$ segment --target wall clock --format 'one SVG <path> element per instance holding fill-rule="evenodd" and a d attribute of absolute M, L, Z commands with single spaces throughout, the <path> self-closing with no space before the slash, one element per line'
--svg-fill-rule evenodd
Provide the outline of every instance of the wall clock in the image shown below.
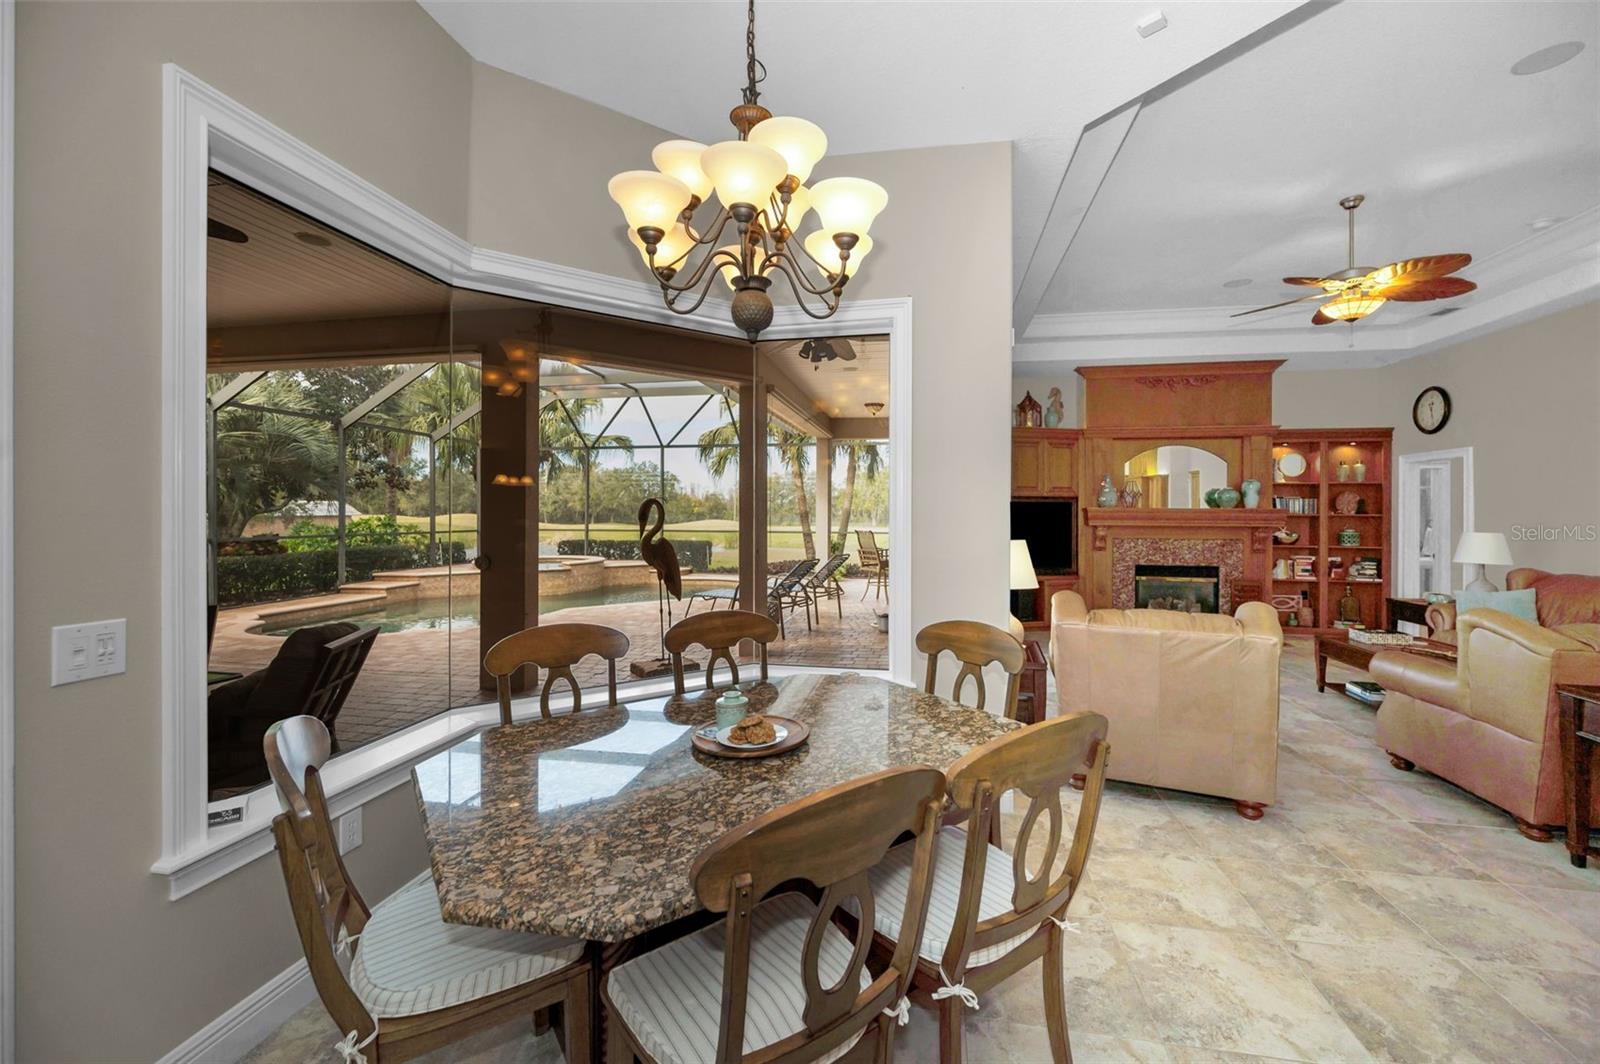
<path fill-rule="evenodd" d="M 1448 421 L 1451 414 L 1451 401 L 1449 395 L 1442 387 L 1431 386 L 1424 389 L 1415 400 L 1413 407 L 1413 421 L 1418 430 L 1426 434 L 1434 434 L 1440 431 Z"/>

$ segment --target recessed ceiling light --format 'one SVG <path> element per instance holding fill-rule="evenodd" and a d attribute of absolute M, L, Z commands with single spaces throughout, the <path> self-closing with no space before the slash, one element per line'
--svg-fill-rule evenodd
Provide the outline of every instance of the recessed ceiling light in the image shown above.
<path fill-rule="evenodd" d="M 1511 74 L 1521 76 L 1542 73 L 1567 62 L 1576 57 L 1585 47 L 1581 41 L 1567 41 L 1538 50 L 1517 61 L 1511 68 Z"/>
<path fill-rule="evenodd" d="M 317 233 L 306 231 L 299 231 L 294 233 L 295 238 L 304 244 L 315 247 L 326 247 L 331 246 L 332 242 L 329 238 Z"/>
<path fill-rule="evenodd" d="M 1253 279 L 1249 278 L 1236 278 L 1224 282 L 1222 286 L 1225 288 L 1241 288 L 1249 285 L 1253 283 Z"/>
<path fill-rule="evenodd" d="M 1535 232 L 1543 231 L 1554 227 L 1566 219 L 1562 217 L 1553 217 L 1547 216 L 1538 218 L 1528 223 L 1528 227 Z"/>

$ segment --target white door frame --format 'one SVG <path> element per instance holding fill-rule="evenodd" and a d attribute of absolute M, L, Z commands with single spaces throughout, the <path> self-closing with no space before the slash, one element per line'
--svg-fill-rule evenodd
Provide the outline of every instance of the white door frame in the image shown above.
<path fill-rule="evenodd" d="M 1462 505 L 1462 528 L 1451 533 L 1458 541 L 1461 535 L 1475 530 L 1473 447 L 1465 447 L 1402 455 L 1397 460 L 1398 489 L 1395 495 L 1395 524 L 1392 541 L 1401 558 L 1399 591 L 1403 594 L 1409 589 L 1410 552 L 1405 545 L 1414 542 L 1420 530 L 1415 527 L 1419 516 L 1411 504 L 1421 468 L 1425 465 L 1443 461 L 1461 461 L 1463 478 Z M 1453 567 L 1454 544 L 1445 544 L 1451 553 Z"/>

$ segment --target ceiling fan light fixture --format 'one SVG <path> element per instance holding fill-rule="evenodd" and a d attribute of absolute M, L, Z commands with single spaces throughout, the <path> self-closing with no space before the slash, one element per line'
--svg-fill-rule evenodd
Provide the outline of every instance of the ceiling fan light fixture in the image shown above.
<path fill-rule="evenodd" d="M 1585 46 L 1582 41 L 1566 41 L 1540 49 L 1518 60 L 1511 68 L 1510 72 L 1516 76 L 1526 76 L 1545 72 L 1569 61 L 1582 52 Z"/>
<path fill-rule="evenodd" d="M 1323 316 L 1339 321 L 1353 322 L 1371 314 L 1383 306 L 1388 300 L 1384 298 L 1365 294 L 1358 291 L 1353 291 L 1341 295 L 1321 306 L 1320 311 Z"/>
<path fill-rule="evenodd" d="M 864 406 L 872 416 L 876 417 L 880 414 L 884 408 L 885 404 L 881 402 L 874 401 L 865 403 Z"/>

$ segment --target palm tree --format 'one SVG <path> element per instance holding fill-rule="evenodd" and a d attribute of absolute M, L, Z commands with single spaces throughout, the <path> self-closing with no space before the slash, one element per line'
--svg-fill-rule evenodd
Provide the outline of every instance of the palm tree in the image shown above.
<path fill-rule="evenodd" d="M 336 463 L 336 448 L 329 422 L 320 418 L 297 386 L 279 375 L 271 375 L 251 393 L 251 402 L 283 413 L 228 405 L 218 412 L 213 457 L 216 474 L 217 533 L 220 540 L 238 538 L 254 516 L 277 509 L 294 500 L 312 497 L 326 482 Z"/>
<path fill-rule="evenodd" d="M 813 437 L 789 428 L 773 419 L 769 419 L 767 429 L 768 444 L 778 450 L 780 461 L 793 479 L 796 509 L 801 529 L 804 550 L 807 557 L 816 557 L 809 499 L 805 489 L 805 477 L 809 471 L 810 455 L 816 441 Z M 720 478 L 737 463 L 739 454 L 738 429 L 731 421 L 701 434 L 697 442 L 698 455 L 703 465 L 715 476 Z"/>
<path fill-rule="evenodd" d="M 868 479 L 876 479 L 881 473 L 884 461 L 881 444 L 859 441 L 835 442 L 832 452 L 835 463 L 843 456 L 846 464 L 846 477 L 842 501 L 839 511 L 838 536 L 841 543 L 847 538 L 859 466 Z"/>
<path fill-rule="evenodd" d="M 633 456 L 633 441 L 626 435 L 601 433 L 590 443 L 577 426 L 601 409 L 602 400 L 595 398 L 559 398 L 550 397 L 540 407 L 539 422 L 540 465 L 547 483 L 553 483 L 566 468 L 579 469 L 587 462 L 589 450 L 595 448 L 614 448 Z"/>

